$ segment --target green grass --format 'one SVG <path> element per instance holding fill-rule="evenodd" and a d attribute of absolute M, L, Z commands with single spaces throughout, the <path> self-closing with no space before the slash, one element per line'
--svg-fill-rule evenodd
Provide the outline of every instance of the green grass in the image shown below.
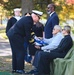
<path fill-rule="evenodd" d="M 12 74 L 11 70 L 12 72 L 12 57 L 10 56 L 0 56 L 0 75 L 1 75 L 21 75 L 16 73 Z M 25 66 L 25 71 L 27 72 L 31 70 L 32 68 L 33 67 L 29 64 L 25 64 L 24 62 Z M 24 75 L 23 73 L 22 75 Z M 5 74 L 5 73 L 6 73 L 7 74 Z M 25 73 L 25 75 L 26 75 L 26 74 Z"/>
<path fill-rule="evenodd" d="M 0 29 L 0 33 L 5 33 L 5 29 L 1 30 Z"/>
<path fill-rule="evenodd" d="M 1 29 L 0 32 L 0 36 L 1 36 L 6 39 L 7 39 L 6 32 L 5 34 L 5 29 Z"/>
<path fill-rule="evenodd" d="M 13 75 L 11 73 L 7 72 L 0 72 L 0 75 Z"/>
<path fill-rule="evenodd" d="M 74 34 L 74 29 L 72 29 L 72 33 Z"/>

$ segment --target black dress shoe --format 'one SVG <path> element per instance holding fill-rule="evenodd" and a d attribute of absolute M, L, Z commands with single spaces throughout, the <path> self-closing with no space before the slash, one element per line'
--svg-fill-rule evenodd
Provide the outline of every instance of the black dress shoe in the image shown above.
<path fill-rule="evenodd" d="M 16 73 L 16 70 L 13 70 L 12 73 Z"/>
<path fill-rule="evenodd" d="M 25 71 L 23 70 L 16 70 L 16 73 L 23 74 L 25 74 Z"/>
<path fill-rule="evenodd" d="M 34 74 L 38 72 L 37 69 L 33 69 L 35 70 L 32 70 L 24 74 Z"/>
<path fill-rule="evenodd" d="M 51 75 L 49 74 L 43 74 L 36 73 L 36 74 L 33 75 Z"/>
<path fill-rule="evenodd" d="M 51 75 L 49 74 L 45 74 L 37 72 L 38 73 L 34 73 L 34 75 Z"/>

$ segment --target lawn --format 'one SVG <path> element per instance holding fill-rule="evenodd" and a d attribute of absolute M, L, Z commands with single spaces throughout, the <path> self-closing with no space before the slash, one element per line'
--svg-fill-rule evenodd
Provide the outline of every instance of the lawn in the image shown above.
<path fill-rule="evenodd" d="M 17 73 L 13 74 L 11 73 L 12 69 L 12 57 L 10 56 L 0 56 L 0 75 L 21 75 L 19 74 L 15 74 Z M 1 27 L 3 28 L 0 27 L 0 37 L 2 37 L 6 39 L 7 39 L 6 33 L 5 32 L 5 28 Z M 25 64 L 25 63 L 24 61 L 25 66 L 25 70 L 26 72 L 30 70 L 31 70 L 32 66 L 31 64 Z M 23 74 L 22 73 L 22 75 L 23 75 Z M 26 75 L 26 74 L 25 73 L 25 75 Z"/>
<path fill-rule="evenodd" d="M 11 60 L 12 62 L 11 56 L 0 56 L 0 75 L 7 75 L 9 74 L 7 73 L 11 73 L 9 75 L 19 75 L 21 74 L 15 74 L 17 73 L 12 74 L 11 71 L 12 71 L 12 67 Z M 25 70 L 26 72 L 30 70 L 31 70 L 32 66 L 31 64 L 25 64 Z M 3 71 L 3 74 L 2 73 Z M 5 73 L 6 74 L 4 74 L 4 73 Z M 22 73 L 22 75 L 23 75 L 23 74 Z M 26 75 L 26 74 L 25 73 L 25 75 Z"/>
<path fill-rule="evenodd" d="M 11 56 L 0 56 L 0 75 L 19 75 L 21 74 L 15 74 L 17 73 L 13 74 L 11 73 L 12 69 L 12 61 Z M 0 36 L 1 36 L 6 39 L 7 39 L 7 37 L 5 31 L 5 27 L 4 29 L 0 29 Z M 26 72 L 32 69 L 32 65 L 30 64 L 25 64 L 24 62 L 25 66 L 25 70 Z M 2 74 L 2 71 L 4 73 L 5 71 L 5 74 Z M 8 74 L 8 73 L 9 73 L 10 74 Z M 22 73 L 22 75 L 23 75 L 23 74 Z M 25 73 L 25 75 L 26 75 L 26 74 Z M 29 75 L 30 75 L 30 74 L 29 73 Z"/>
<path fill-rule="evenodd" d="M 4 27 L 0 27 L 0 36 L 1 36 L 6 39 L 7 39 L 7 37 L 5 31 L 5 27 L 3 28 Z"/>

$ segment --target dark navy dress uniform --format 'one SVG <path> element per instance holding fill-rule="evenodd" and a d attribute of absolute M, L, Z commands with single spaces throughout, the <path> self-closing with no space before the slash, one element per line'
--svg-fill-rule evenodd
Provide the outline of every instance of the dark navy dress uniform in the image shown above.
<path fill-rule="evenodd" d="M 36 24 L 34 25 L 33 25 L 32 29 L 32 33 L 33 31 L 37 37 L 43 37 L 43 34 L 44 28 L 43 24 L 39 22 L 38 24 L 40 24 L 39 28 Z M 36 46 L 33 44 L 29 44 L 29 54 L 33 56 L 34 56 L 36 52 L 38 49 L 34 47 Z"/>
<path fill-rule="evenodd" d="M 26 16 L 28 17 L 23 17 L 17 22 L 13 25 L 7 33 L 7 35 L 9 39 L 12 51 L 12 66 L 13 70 L 23 70 L 24 68 L 24 58 L 25 54 L 24 41 L 24 37 L 26 37 L 27 43 L 29 41 L 31 34 L 31 29 L 33 24 L 33 20 L 31 16 Z"/>
<path fill-rule="evenodd" d="M 17 22 L 17 19 L 15 17 L 11 17 L 8 21 L 6 29 L 6 34 L 10 28 Z"/>

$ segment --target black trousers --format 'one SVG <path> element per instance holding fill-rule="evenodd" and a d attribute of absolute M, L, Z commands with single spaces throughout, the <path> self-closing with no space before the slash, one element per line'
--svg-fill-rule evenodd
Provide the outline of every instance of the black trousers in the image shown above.
<path fill-rule="evenodd" d="M 24 44 L 24 40 L 23 39 L 25 38 L 22 38 L 18 36 L 19 37 L 15 36 L 17 37 L 12 38 L 14 37 L 10 38 L 9 39 L 12 52 L 12 69 L 15 70 L 23 70 L 24 68 L 24 63 L 25 51 Z"/>
<path fill-rule="evenodd" d="M 38 66 L 39 61 L 40 59 L 40 55 L 41 51 L 36 51 L 33 63 L 32 65 L 35 66 L 36 69 Z"/>
<path fill-rule="evenodd" d="M 36 66 L 39 73 L 40 74 L 50 74 L 50 62 L 54 60 L 52 59 L 58 58 L 62 58 L 66 55 L 62 53 L 61 54 L 56 52 L 49 52 L 51 53 L 47 52 L 40 51 L 36 53 L 34 61 L 34 66 Z M 37 58 L 37 59 L 36 60 L 36 58 Z"/>

